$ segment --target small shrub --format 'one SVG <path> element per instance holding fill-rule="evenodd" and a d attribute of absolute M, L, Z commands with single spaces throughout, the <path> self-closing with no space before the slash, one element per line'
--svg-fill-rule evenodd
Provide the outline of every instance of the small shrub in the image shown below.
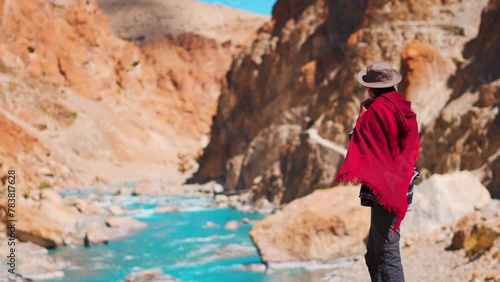
<path fill-rule="evenodd" d="M 39 188 L 41 189 L 45 189 L 50 188 L 53 186 L 49 183 L 44 181 L 40 183 Z"/>

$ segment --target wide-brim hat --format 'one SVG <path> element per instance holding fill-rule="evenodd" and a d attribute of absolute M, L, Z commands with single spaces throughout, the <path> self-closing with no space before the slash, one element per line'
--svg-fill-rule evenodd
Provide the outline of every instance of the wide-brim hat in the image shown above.
<path fill-rule="evenodd" d="M 379 61 L 368 64 L 366 70 L 363 70 L 358 73 L 357 76 L 359 83 L 366 87 L 371 88 L 385 88 L 393 86 L 401 82 L 402 78 L 401 74 L 397 71 L 393 69 L 389 63 L 382 61 Z"/>

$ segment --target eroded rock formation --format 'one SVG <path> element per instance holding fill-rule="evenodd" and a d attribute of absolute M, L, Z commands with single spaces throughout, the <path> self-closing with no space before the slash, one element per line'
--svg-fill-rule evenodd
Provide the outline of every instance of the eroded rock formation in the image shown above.
<path fill-rule="evenodd" d="M 223 78 L 231 63 L 232 53 L 246 44 L 247 40 L 268 18 L 241 11 L 234 11 L 228 19 L 199 15 L 205 20 L 185 26 L 179 23 L 189 17 L 194 17 L 208 8 L 220 14 L 233 10 L 200 3 L 182 1 L 173 16 L 171 10 L 161 10 L 165 3 L 151 1 L 147 4 L 159 18 L 168 15 L 168 22 L 176 24 L 175 31 L 157 29 L 154 36 L 140 42 L 110 28 L 108 18 L 97 5 L 105 5 L 109 12 L 113 28 L 131 24 L 127 19 L 141 14 L 131 3 L 102 3 L 95 0 L 46 0 L 42 1 L 26 0 L 19 1 L 1 0 L 0 51 L 0 127 L 22 141 L 12 147 L 8 139 L 0 141 L 3 174 L 7 168 L 17 168 L 25 187 L 59 187 L 85 183 L 110 181 L 121 175 L 133 178 L 143 177 L 146 170 L 159 172 L 161 167 L 175 171 L 181 154 L 191 170 L 200 149 L 206 144 Z M 124 167 L 139 165 L 151 167 L 141 172 L 135 168 L 123 172 Z M 151 25 L 155 19 L 142 15 L 140 24 Z M 219 32 L 228 38 L 235 34 L 237 39 L 220 41 L 218 37 Z M 238 19 L 245 20 L 241 29 L 231 26 Z M 25 136 L 37 141 L 35 145 L 24 144 Z M 208 21 L 212 21 L 210 31 L 201 29 Z M 131 175 L 136 171 L 143 175 Z"/>
<path fill-rule="evenodd" d="M 493 197 L 500 197 L 499 167 L 500 159 L 500 133 L 498 129 L 500 125 L 499 107 L 500 95 L 500 70 L 496 65 L 500 64 L 500 59 L 497 54 L 500 49 L 499 26 L 500 12 L 500 1 L 491 0 L 483 11 L 478 36 L 466 45 L 464 51 L 464 56 L 468 59 L 452 78 L 450 76 L 450 86 L 453 90 L 452 96 L 432 126 L 430 126 L 424 131 L 420 164 L 431 172 L 440 173 L 457 170 L 473 170 L 480 169 L 484 171 L 483 181 L 489 189 Z"/>
<path fill-rule="evenodd" d="M 475 169 L 486 163 L 486 159 L 494 155 L 498 149 L 495 143 L 492 118 L 498 110 L 493 104 L 495 90 L 488 90 L 493 84 L 484 87 L 481 101 L 490 105 L 469 118 L 457 119 L 457 130 L 449 132 L 450 122 L 443 123 L 441 116 L 456 98 L 465 95 L 458 94 L 465 76 L 460 74 L 472 63 L 465 63 L 471 55 L 463 53 L 464 46 L 475 45 L 468 42 L 481 42 L 483 47 L 470 48 L 470 54 L 486 52 L 485 58 L 493 55 L 483 48 L 498 49 L 493 42 L 496 36 L 484 36 L 488 31 L 482 26 L 478 35 L 478 24 L 482 9 L 488 2 L 483 0 L 470 1 L 317 1 L 278 1 L 273 10 L 273 20 L 261 28 L 253 44 L 235 57 L 219 100 L 218 108 L 211 131 L 211 139 L 200 161 L 200 168 L 194 176 L 195 180 L 219 179 L 227 182 L 224 189 L 231 192 L 254 190 L 256 198 L 265 197 L 274 202 L 285 203 L 309 193 L 316 189 L 331 186 L 333 176 L 342 160 L 341 150 L 334 150 L 311 137 L 309 129 L 315 129 L 320 136 L 335 145 L 347 146 L 347 135 L 356 120 L 360 101 L 367 97 L 366 90 L 357 83 L 354 75 L 372 60 L 387 60 L 403 73 L 404 79 L 398 89 L 411 101 L 419 116 L 420 131 L 424 132 L 420 166 L 428 171 L 423 178 L 433 173 L 442 173 L 459 169 Z M 481 20 L 483 26 L 495 22 L 496 1 L 491 1 Z M 474 150 L 481 153 L 481 158 L 459 165 L 448 159 L 461 159 Z M 496 163 L 492 162 L 486 165 L 490 180 L 497 176 L 491 169 Z M 475 147 L 466 151 L 453 149 L 457 143 Z M 471 133 L 462 138 L 468 125 L 473 125 Z M 476 103 L 470 99 L 465 102 L 468 107 Z M 487 144 L 486 149 L 482 149 L 474 143 Z M 278 143 L 274 136 L 286 136 Z M 479 137 L 481 130 L 489 133 Z"/>

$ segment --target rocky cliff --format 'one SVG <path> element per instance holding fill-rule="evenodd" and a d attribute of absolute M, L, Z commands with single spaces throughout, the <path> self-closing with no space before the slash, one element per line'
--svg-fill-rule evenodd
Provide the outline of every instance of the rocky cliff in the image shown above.
<path fill-rule="evenodd" d="M 138 41 L 123 34 L 118 34 L 125 23 L 137 26 L 152 25 L 155 18 L 141 17 L 142 10 L 128 2 L 53 0 L 40 1 L 28 0 L 19 1 L 1 0 L 0 29 L 0 92 L 2 128 L 13 134 L 12 138 L 22 140 L 35 140 L 32 146 L 22 141 L 11 147 L 9 139 L 1 140 L 2 170 L 16 168 L 31 181 L 22 184 L 31 187 L 59 187 L 85 183 L 145 177 L 167 171 L 176 171 L 182 160 L 182 170 L 192 169 L 199 150 L 206 142 L 223 79 L 230 65 L 232 53 L 243 45 L 258 27 L 266 21 L 266 17 L 195 2 L 179 2 L 175 13 L 160 2 L 149 1 L 147 5 L 159 17 L 166 17 L 174 30 L 156 30 L 154 36 L 144 33 L 148 40 Z M 210 8 L 222 13 L 233 11 L 227 22 L 221 17 L 192 23 L 185 27 L 179 23 L 187 17 L 197 18 L 196 13 L 203 13 Z M 237 34 L 235 42 L 218 40 L 218 32 L 224 32 L 225 37 Z M 213 28 L 209 33 L 199 33 L 201 27 L 211 20 Z M 245 24 L 240 30 L 230 25 L 239 19 L 244 20 Z M 128 22 L 128 16 L 141 18 L 141 22 Z M 144 30 L 133 30 L 134 36 L 140 37 Z M 103 13 L 99 5 L 103 5 L 107 14 Z"/>
<path fill-rule="evenodd" d="M 277 203 L 285 203 L 310 193 L 315 189 L 331 186 L 331 181 L 342 161 L 342 147 L 347 146 L 347 134 L 354 124 L 360 102 L 367 97 L 365 90 L 355 81 L 355 74 L 373 60 L 387 60 L 403 73 L 404 79 L 398 88 L 411 102 L 418 115 L 423 141 L 419 166 L 428 170 L 424 178 L 433 173 L 452 171 L 458 169 L 475 169 L 485 165 L 486 175 L 484 183 L 494 182 L 494 163 L 486 163 L 498 150 L 493 137 L 494 119 L 498 110 L 498 102 L 490 90 L 498 77 L 490 66 L 491 78 L 482 89 L 489 102 L 480 113 L 471 114 L 471 118 L 454 118 L 457 137 L 451 136 L 449 123 L 440 125 L 442 117 L 455 100 L 463 98 L 471 79 L 480 74 L 485 58 L 494 57 L 491 50 L 497 50 L 496 36 L 484 27 L 493 24 L 498 14 L 497 1 L 492 1 L 480 16 L 487 1 L 330 1 L 311 1 L 277 1 L 273 11 L 273 20 L 260 29 L 252 45 L 236 56 L 227 77 L 227 85 L 223 88 L 211 132 L 211 139 L 200 161 L 200 167 L 193 179 L 200 181 L 217 178 L 224 182 L 226 191 L 253 191 L 255 198 L 265 197 Z M 446 159 L 466 158 L 473 151 L 481 150 L 481 157 L 471 163 L 464 160 L 460 167 Z M 474 123 L 474 133 L 462 130 Z M 466 103 L 469 108 L 476 102 L 469 99 Z M 463 144 L 474 147 L 469 150 L 462 150 Z M 487 140 L 488 146 L 483 149 L 482 144 Z"/>
<path fill-rule="evenodd" d="M 289 191 L 297 191 L 302 182 L 309 182 L 301 192 L 295 193 L 290 198 L 303 195 L 311 188 L 323 184 L 333 176 L 333 171 L 323 169 L 321 165 L 310 165 L 315 162 L 319 164 L 330 164 L 333 168 L 338 157 L 333 153 L 320 154 L 321 148 L 315 144 L 308 142 L 308 138 L 299 139 L 299 134 L 308 124 L 306 117 L 310 106 L 319 103 L 318 96 L 322 89 L 326 90 L 325 84 L 328 76 L 335 66 L 345 62 L 340 43 L 345 42 L 347 38 L 362 22 L 366 4 L 362 2 L 302 1 L 278 1 L 273 10 L 273 20 L 261 29 L 251 47 L 243 51 L 234 60 L 231 69 L 227 76 L 227 86 L 223 88 L 211 133 L 211 141 L 204 154 L 196 178 L 202 180 L 209 178 L 228 178 L 237 180 L 226 186 L 226 190 L 246 190 L 252 187 L 254 178 L 260 175 L 271 175 L 262 179 L 263 186 L 274 186 L 270 199 L 280 201 L 285 187 L 290 187 Z M 271 146 L 266 146 L 266 140 L 268 135 L 277 135 L 276 142 Z M 308 172 L 302 173 L 307 168 Z"/>
<path fill-rule="evenodd" d="M 458 71 L 447 81 L 453 93 L 433 125 L 426 128 L 423 137 L 421 164 L 431 172 L 440 173 L 457 170 L 480 170 L 484 172 L 483 181 L 489 189 L 493 197 L 500 198 L 500 183 L 499 178 L 500 158 L 500 134 L 499 130 L 500 122 L 499 108 L 500 94 L 500 68 L 496 67 L 500 62 L 498 54 L 500 47 L 500 39 L 498 35 L 500 30 L 500 1 L 491 0 L 482 13 L 480 26 L 478 35 L 465 46 L 463 54 L 466 59 Z"/>

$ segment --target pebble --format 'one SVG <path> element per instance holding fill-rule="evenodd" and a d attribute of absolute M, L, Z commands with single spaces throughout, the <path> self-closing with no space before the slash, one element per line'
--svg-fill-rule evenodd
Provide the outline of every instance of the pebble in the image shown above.
<path fill-rule="evenodd" d="M 224 228 L 228 230 L 234 230 L 238 229 L 239 225 L 237 221 L 236 220 L 232 220 L 232 221 L 227 222 Z"/>
<path fill-rule="evenodd" d="M 214 222 L 210 221 L 207 221 L 204 226 L 208 228 L 216 227 L 217 226 Z"/>

